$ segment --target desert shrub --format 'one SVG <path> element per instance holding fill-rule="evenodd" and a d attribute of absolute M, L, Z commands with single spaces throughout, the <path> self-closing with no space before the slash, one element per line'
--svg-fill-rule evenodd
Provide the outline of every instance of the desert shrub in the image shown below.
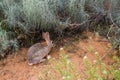
<path fill-rule="evenodd" d="M 0 15 L 0 22 L 3 18 L 3 14 L 2 9 L 2 2 L 0 0 L 0 13 L 1 17 Z"/>
<path fill-rule="evenodd" d="M 55 1 L 49 0 L 43 0 L 45 1 L 37 0 L 32 1 L 34 0 L 23 0 L 23 11 L 26 17 L 26 21 L 25 21 L 28 25 L 25 26 L 28 27 L 27 29 L 30 29 L 28 28 L 30 27 L 39 29 L 40 26 L 40 29 L 50 29 L 56 26 L 57 24 L 58 26 L 58 21 L 54 12 L 54 7 L 52 8 L 51 6 L 53 5 L 49 3 L 53 3 Z"/>
<path fill-rule="evenodd" d="M 81 22 L 86 20 L 87 19 L 87 15 L 84 8 L 85 4 L 85 0 L 70 0 L 69 4 L 69 8 L 70 12 L 69 10 L 70 14 L 70 17 L 72 22 Z"/>
<path fill-rule="evenodd" d="M 119 6 L 120 2 L 119 0 L 114 0 L 113 3 L 111 13 L 113 19 L 119 26 L 120 24 L 120 4 Z"/>
<path fill-rule="evenodd" d="M 0 28 L 0 59 L 1 59 L 1 57 L 5 57 L 7 53 L 8 54 L 8 52 L 6 52 L 7 49 L 9 51 L 9 50 L 12 50 L 12 52 L 15 51 L 16 49 L 18 49 L 18 44 L 17 41 L 15 39 L 12 39 L 12 37 L 10 38 L 11 35 L 11 32 L 6 32 L 6 31 Z M 10 52 L 9 53 L 10 53 Z"/>
<path fill-rule="evenodd" d="M 118 26 L 114 28 L 113 26 L 112 30 L 114 34 L 113 37 L 109 40 L 112 40 L 113 47 L 118 49 L 118 54 L 120 50 L 120 4 L 119 6 L 120 2 L 119 0 L 115 0 L 114 2 L 113 0 L 113 5 L 111 14 L 114 22 L 118 25 Z"/>
<path fill-rule="evenodd" d="M 55 31 L 58 35 L 63 33 L 66 28 L 70 28 L 69 24 L 70 24 L 74 23 L 79 24 L 85 21 L 89 23 L 94 23 L 96 18 L 95 19 L 94 17 L 92 22 L 91 17 L 98 15 L 100 13 L 101 16 L 104 16 L 104 17 L 100 17 L 99 23 L 98 22 L 97 27 L 100 23 L 101 25 L 101 20 L 104 20 L 105 17 L 105 11 L 106 12 L 104 8 L 105 8 L 104 3 L 105 0 L 1 0 L 0 3 L 0 18 L 1 24 L 7 24 L 7 25 L 4 29 L 6 32 L 10 32 L 14 33 L 15 37 L 13 38 L 16 39 L 22 34 L 24 36 L 26 36 L 24 40 L 28 40 L 26 44 L 30 44 L 31 46 L 31 42 L 33 43 L 42 38 L 36 38 L 36 36 L 41 35 L 39 34 L 43 31 L 48 31 L 52 33 Z M 120 1 L 119 0 L 115 0 L 113 1 L 112 2 L 112 7 L 109 14 L 112 21 L 118 25 L 120 24 L 120 20 L 119 16 L 120 10 L 119 5 Z M 107 26 L 102 26 L 102 25 L 95 29 L 100 29 L 101 31 L 104 29 L 103 33 L 106 34 L 109 30 L 109 26 L 108 28 L 104 28 L 102 27 L 107 27 L 108 25 L 107 22 L 103 21 L 102 22 L 103 22 L 107 24 Z M 90 24 L 91 25 L 86 25 L 87 23 L 84 24 L 80 26 L 78 30 L 83 31 L 83 27 L 85 28 L 89 26 L 92 26 L 92 28 L 95 28 L 96 25 Z M 3 26 L 2 25 L 2 30 L 3 28 Z M 104 30 L 107 29 L 106 31 Z"/>
<path fill-rule="evenodd" d="M 109 40 L 111 41 L 113 48 L 117 49 L 119 53 L 120 45 L 120 28 L 118 27 L 111 27 L 109 34 Z"/>

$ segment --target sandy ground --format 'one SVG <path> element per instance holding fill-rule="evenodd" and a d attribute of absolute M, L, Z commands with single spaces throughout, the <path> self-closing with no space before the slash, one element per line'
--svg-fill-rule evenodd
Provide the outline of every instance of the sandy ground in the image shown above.
<path fill-rule="evenodd" d="M 29 66 L 27 63 L 27 56 L 26 58 L 27 50 L 29 49 L 23 48 L 16 52 L 18 54 L 13 55 L 10 55 L 5 59 L 1 61 L 0 62 L 0 80 L 39 80 L 38 77 L 38 72 L 40 72 L 43 67 L 44 69 L 44 66 L 48 65 L 47 62 L 47 61 L 40 64 L 35 65 L 33 66 Z M 99 53 L 101 57 L 105 55 L 105 54 L 110 48 L 110 43 L 107 41 L 98 41 L 102 38 L 94 37 L 94 35 L 93 34 L 89 34 L 89 33 L 85 35 L 89 36 L 88 39 L 84 39 L 82 40 L 78 38 L 78 40 L 71 43 L 70 41 L 69 43 L 69 39 L 65 39 L 65 46 L 63 46 L 63 47 L 70 59 L 76 67 L 78 71 L 82 74 L 84 74 L 84 70 L 85 68 L 83 64 L 83 57 L 86 56 L 92 61 L 94 60 L 94 53 L 97 52 Z M 53 49 L 50 54 L 53 57 L 51 58 L 56 58 L 56 60 L 60 60 L 58 59 L 59 57 L 59 53 L 60 55 L 59 49 L 53 48 Z M 106 59 L 103 59 L 104 62 L 109 65 L 111 62 L 111 58 L 112 56 L 108 54 L 105 58 Z M 36 72 L 36 68 L 38 69 Z M 84 78 L 84 75 L 83 76 Z"/>

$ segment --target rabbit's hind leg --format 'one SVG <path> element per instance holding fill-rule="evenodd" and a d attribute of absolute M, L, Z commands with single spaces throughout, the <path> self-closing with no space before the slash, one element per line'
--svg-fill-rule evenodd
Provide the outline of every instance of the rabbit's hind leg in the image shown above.
<path fill-rule="evenodd" d="M 30 63 L 27 64 L 32 65 L 39 63 L 40 59 L 38 58 L 34 58 L 35 59 L 32 59 Z"/>
<path fill-rule="evenodd" d="M 32 65 L 40 63 L 45 61 L 47 59 L 39 59 L 39 57 L 37 57 L 33 59 L 32 60 L 29 64 L 28 62 L 28 65 Z"/>
<path fill-rule="evenodd" d="M 39 63 L 43 62 L 47 59 L 44 58 L 40 60 Z"/>

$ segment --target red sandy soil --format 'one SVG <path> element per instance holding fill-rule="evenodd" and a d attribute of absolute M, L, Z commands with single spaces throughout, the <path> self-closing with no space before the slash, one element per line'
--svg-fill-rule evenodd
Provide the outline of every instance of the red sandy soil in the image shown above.
<path fill-rule="evenodd" d="M 110 43 L 108 41 L 104 41 L 104 39 L 100 37 L 95 37 L 93 33 L 92 35 L 90 32 L 86 34 L 83 34 L 89 36 L 88 39 L 83 39 L 83 40 L 79 38 L 77 38 L 79 39 L 73 42 L 69 42 L 70 38 L 69 40 L 68 38 L 64 40 L 65 44 L 65 46 L 63 47 L 70 59 L 76 67 L 78 71 L 82 74 L 84 74 L 84 71 L 85 67 L 83 65 L 83 57 L 86 56 L 92 61 L 94 60 L 94 53 L 97 52 L 99 53 L 101 57 L 104 56 L 107 51 L 110 50 Z M 0 62 L 0 80 L 39 80 L 38 77 L 38 71 L 39 73 L 41 69 L 48 65 L 48 63 L 47 62 L 43 62 L 43 63 L 31 66 L 30 67 L 27 63 L 27 56 L 26 58 L 27 50 L 29 49 L 23 48 L 18 51 L 17 51 L 15 55 L 10 55 L 5 59 L 1 61 Z M 56 60 L 60 60 L 57 58 L 59 58 L 60 50 L 55 48 L 54 47 L 50 54 L 53 57 L 51 58 L 56 58 Z M 109 53 L 103 60 L 105 63 L 109 65 L 111 62 L 111 57 L 112 57 Z M 90 50 L 90 49 L 94 51 L 92 53 Z M 98 41 L 101 40 L 103 41 Z M 37 68 L 38 70 L 35 69 Z"/>

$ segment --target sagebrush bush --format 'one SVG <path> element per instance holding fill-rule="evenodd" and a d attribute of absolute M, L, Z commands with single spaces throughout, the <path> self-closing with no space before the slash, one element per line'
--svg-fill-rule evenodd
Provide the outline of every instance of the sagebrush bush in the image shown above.
<path fill-rule="evenodd" d="M 15 33 L 13 34 L 17 36 L 13 38 L 16 39 L 19 35 L 23 34 L 22 35 L 26 36 L 27 39 L 25 40 L 30 40 L 35 41 L 35 36 L 40 35 L 41 32 L 44 31 L 49 31 L 53 32 L 53 30 L 57 30 L 55 31 L 59 33 L 58 34 L 62 33 L 62 32 L 67 26 L 69 29 L 69 24 L 76 23 L 81 23 L 85 21 L 89 21 L 89 20 L 92 16 L 96 15 L 101 12 L 104 16 L 105 10 L 104 1 L 107 1 L 105 0 L 1 0 L 0 3 L 0 19 L 1 27 L 3 27 L 2 24 L 5 24 L 9 25 L 2 29 L 8 32 L 11 31 L 9 32 Z M 120 0 L 112 0 L 112 7 L 109 14 L 111 15 L 111 19 L 117 24 L 120 25 L 120 16 L 119 18 L 120 12 L 120 4 L 119 6 Z M 85 27 L 86 29 L 86 26 L 83 26 L 79 29 L 83 29 L 82 27 Z M 27 41 L 27 42 L 31 42 L 32 41 Z M 93 22 L 95 21 L 90 21 Z M 86 25 L 88 26 L 90 25 Z M 82 31 L 84 30 L 80 30 Z M 26 43 L 28 44 L 30 43 Z"/>
<path fill-rule="evenodd" d="M 26 23 L 29 24 L 25 26 L 28 27 L 27 29 L 30 27 L 40 29 L 38 28 L 43 29 L 47 29 L 54 28 L 57 24 L 58 26 L 58 21 L 55 14 L 54 10 L 55 9 L 50 6 L 53 6 L 49 3 L 52 1 L 53 2 L 52 0 L 43 0 L 45 1 L 39 0 L 23 0 L 23 11 L 26 17 Z"/>
<path fill-rule="evenodd" d="M 2 30 L 0 27 L 0 58 L 6 56 L 4 55 L 9 54 L 5 52 L 7 51 L 5 50 L 12 49 L 12 51 L 16 51 L 14 50 L 18 49 L 18 44 L 16 40 L 15 39 L 11 39 L 10 36 L 11 33 L 9 32 L 4 31 L 6 30 Z M 9 36 L 8 37 L 8 35 L 9 35 Z M 4 53 L 4 54 L 3 55 L 3 53 Z"/>
<path fill-rule="evenodd" d="M 84 8 L 86 7 L 84 7 L 85 5 L 85 0 L 70 0 L 69 7 L 70 12 L 69 10 L 70 14 L 70 17 L 73 22 L 80 22 L 80 23 L 86 20 L 87 19 L 87 15 Z"/>

